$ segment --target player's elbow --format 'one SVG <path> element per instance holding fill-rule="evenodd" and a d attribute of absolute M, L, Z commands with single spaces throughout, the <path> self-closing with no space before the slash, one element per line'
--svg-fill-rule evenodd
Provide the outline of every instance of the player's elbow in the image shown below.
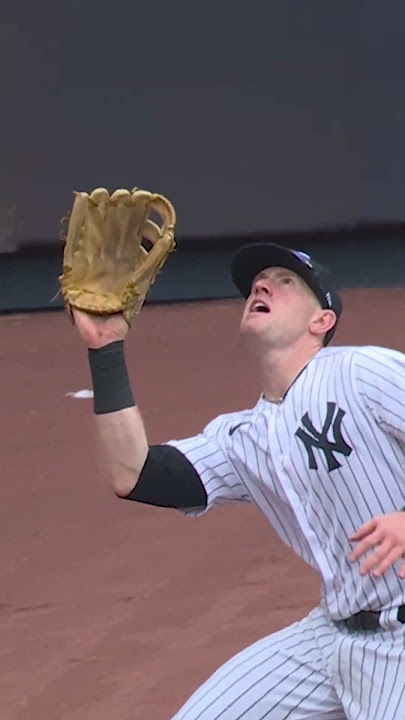
<path fill-rule="evenodd" d="M 134 489 L 137 483 L 138 479 L 137 475 L 133 472 L 128 475 L 125 473 L 117 473 L 112 476 L 112 488 L 115 494 L 119 498 L 126 498 Z"/>
<path fill-rule="evenodd" d="M 135 488 L 141 475 L 145 464 L 145 460 L 143 456 L 135 459 L 135 464 L 126 463 L 121 461 L 116 463 L 111 467 L 110 472 L 111 482 L 113 490 L 116 496 L 120 498 L 126 498 Z"/>
<path fill-rule="evenodd" d="M 119 483 L 114 483 L 113 486 L 113 490 L 115 494 L 118 498 L 126 498 L 130 493 L 133 489 L 134 486 L 132 487 L 125 486 Z"/>

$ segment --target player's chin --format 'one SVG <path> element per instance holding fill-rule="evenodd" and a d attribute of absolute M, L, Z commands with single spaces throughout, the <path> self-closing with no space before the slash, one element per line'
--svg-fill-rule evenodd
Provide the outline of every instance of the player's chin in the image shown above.
<path fill-rule="evenodd" d="M 261 331 L 268 326 L 268 317 L 266 314 L 257 312 L 255 313 L 250 312 L 242 317 L 240 325 L 240 329 L 241 333 L 247 335 L 252 334 L 256 334 Z"/>

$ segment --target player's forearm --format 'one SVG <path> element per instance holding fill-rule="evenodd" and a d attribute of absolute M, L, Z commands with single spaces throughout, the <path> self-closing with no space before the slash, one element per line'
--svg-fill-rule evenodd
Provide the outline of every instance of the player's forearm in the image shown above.
<path fill-rule="evenodd" d="M 104 459 L 112 481 L 113 488 L 118 495 L 123 496 L 129 494 L 136 484 L 148 454 L 148 443 L 141 415 L 136 407 L 129 379 L 124 357 L 123 341 L 117 341 L 95 350 L 89 350 L 89 359 L 94 391 L 94 411 Z"/>
<path fill-rule="evenodd" d="M 119 411 L 106 414 L 96 414 L 96 424 L 107 468 L 110 475 L 113 487 L 117 495 L 125 497 L 134 489 L 146 460 L 148 453 L 148 442 L 142 419 L 139 410 L 135 407 L 129 407 Z"/>

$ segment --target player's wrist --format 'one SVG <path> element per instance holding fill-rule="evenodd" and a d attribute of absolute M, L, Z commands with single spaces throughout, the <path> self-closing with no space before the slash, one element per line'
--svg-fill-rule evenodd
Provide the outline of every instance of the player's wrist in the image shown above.
<path fill-rule="evenodd" d="M 116 340 L 97 349 L 88 348 L 88 357 L 93 385 L 94 401 L 94 414 L 106 414 L 134 406 L 135 402 L 130 382 L 124 354 L 124 340 Z"/>
<path fill-rule="evenodd" d="M 88 351 L 90 358 L 90 353 L 97 353 L 106 349 L 117 343 L 123 343 L 124 340 L 120 338 L 110 338 L 103 341 L 88 343 L 86 343 Z"/>

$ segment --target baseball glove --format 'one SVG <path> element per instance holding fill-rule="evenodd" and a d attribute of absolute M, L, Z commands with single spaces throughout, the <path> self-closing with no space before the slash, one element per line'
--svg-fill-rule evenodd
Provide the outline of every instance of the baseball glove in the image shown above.
<path fill-rule="evenodd" d="M 77 192 L 68 224 L 63 257 L 63 271 L 59 281 L 66 308 L 72 318 L 72 308 L 95 314 L 106 315 L 121 312 L 129 326 L 135 314 L 139 313 L 148 292 L 158 273 L 175 247 L 174 234 L 176 219 L 174 208 L 165 197 L 135 188 L 131 191 L 119 188 L 111 196 L 105 188 L 98 188 L 89 193 Z M 161 223 L 157 224 L 150 217 L 152 213 L 154 217 L 158 216 Z"/>

